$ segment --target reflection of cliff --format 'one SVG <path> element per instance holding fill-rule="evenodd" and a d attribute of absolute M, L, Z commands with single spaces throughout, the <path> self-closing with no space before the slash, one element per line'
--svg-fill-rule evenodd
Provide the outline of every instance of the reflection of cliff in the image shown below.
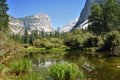
<path fill-rule="evenodd" d="M 56 64 L 63 63 L 63 61 L 61 60 L 57 61 L 59 60 L 54 60 L 50 59 L 40 58 L 41 59 L 37 59 L 33 60 L 33 66 L 35 66 L 41 68 L 45 68 Z"/>

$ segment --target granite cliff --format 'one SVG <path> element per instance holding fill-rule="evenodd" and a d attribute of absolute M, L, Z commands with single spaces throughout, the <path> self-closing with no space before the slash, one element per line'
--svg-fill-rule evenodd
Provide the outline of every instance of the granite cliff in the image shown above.
<path fill-rule="evenodd" d="M 84 23 L 86 23 L 86 25 L 87 25 L 86 21 L 87 21 L 90 14 L 90 11 L 92 11 L 90 10 L 93 3 L 98 3 L 98 4 L 104 3 L 106 0 L 86 0 L 86 2 L 85 5 L 82 11 L 81 12 L 79 19 L 73 28 L 73 31 L 75 28 L 78 28 L 81 29 L 81 27 L 84 27 L 82 24 Z M 120 3 L 120 0 L 117 1 Z M 86 26 L 85 27 L 86 27 Z"/>
<path fill-rule="evenodd" d="M 50 17 L 46 14 L 37 14 L 35 15 L 29 16 L 21 18 L 18 18 L 10 17 L 10 23 L 9 21 L 10 27 L 13 33 L 18 34 L 18 33 L 22 34 L 26 28 L 29 32 L 30 33 L 34 30 L 42 31 L 43 30 L 46 32 L 52 32 L 53 30 L 51 24 Z"/>

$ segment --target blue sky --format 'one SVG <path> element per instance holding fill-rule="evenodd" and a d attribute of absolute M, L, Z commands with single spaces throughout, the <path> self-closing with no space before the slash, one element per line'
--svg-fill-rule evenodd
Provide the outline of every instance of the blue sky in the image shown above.
<path fill-rule="evenodd" d="M 17 18 L 19 18 L 27 16 L 36 14 L 41 13 L 45 13 L 49 15 L 50 16 L 52 25 L 54 29 L 58 29 L 57 28 L 62 26 L 76 18 L 78 18 L 80 15 L 80 13 L 84 6 L 84 4 L 86 0 L 7 0 L 7 4 L 9 5 L 9 9 L 8 14 Z"/>

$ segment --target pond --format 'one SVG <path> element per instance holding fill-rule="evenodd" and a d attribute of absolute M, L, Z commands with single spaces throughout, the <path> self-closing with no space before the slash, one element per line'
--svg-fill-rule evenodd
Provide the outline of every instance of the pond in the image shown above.
<path fill-rule="evenodd" d="M 83 55 L 86 53 L 76 52 L 70 52 L 72 53 L 56 54 L 50 54 L 42 55 L 38 53 L 30 53 L 29 57 L 30 56 L 31 57 L 33 64 L 33 66 L 34 70 L 39 71 L 42 69 L 48 68 L 49 66 L 60 63 L 74 63 L 79 66 L 79 68 L 83 70 L 84 74 L 85 74 L 86 80 L 120 80 L 120 58 L 118 57 L 107 57 L 103 56 L 103 53 L 101 55 L 101 53 L 97 53 L 93 54 L 94 53 L 88 53 L 87 55 Z M 104 53 L 104 54 L 108 54 L 106 53 Z"/>

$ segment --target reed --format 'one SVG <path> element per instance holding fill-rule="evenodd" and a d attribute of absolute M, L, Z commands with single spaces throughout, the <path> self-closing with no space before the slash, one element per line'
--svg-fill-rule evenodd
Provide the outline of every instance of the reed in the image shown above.
<path fill-rule="evenodd" d="M 70 64 L 58 64 L 50 67 L 49 70 L 49 75 L 51 79 L 52 80 L 76 80 L 80 79 L 80 71 L 77 65 L 76 65 L 72 63 Z"/>
<path fill-rule="evenodd" d="M 31 69 L 31 61 L 28 59 L 24 59 L 22 60 L 14 61 L 11 66 L 10 69 L 10 73 L 13 73 L 14 75 L 18 75 L 22 73 L 26 73 L 30 71 Z"/>

